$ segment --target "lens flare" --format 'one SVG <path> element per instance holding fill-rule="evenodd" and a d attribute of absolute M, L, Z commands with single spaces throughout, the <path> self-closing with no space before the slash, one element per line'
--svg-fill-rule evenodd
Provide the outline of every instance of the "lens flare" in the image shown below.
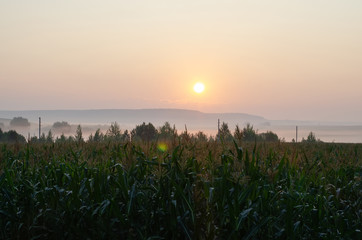
<path fill-rule="evenodd" d="M 168 148 L 166 144 L 164 143 L 159 143 L 157 147 L 159 151 L 164 152 L 166 152 Z"/>

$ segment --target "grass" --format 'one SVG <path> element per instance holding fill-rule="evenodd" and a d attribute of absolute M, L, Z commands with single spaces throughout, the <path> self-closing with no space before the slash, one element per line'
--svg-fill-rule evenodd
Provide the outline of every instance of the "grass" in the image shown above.
<path fill-rule="evenodd" d="M 361 239 L 362 193 L 362 144 L 315 143 L 311 144 L 275 143 L 243 143 L 239 146 L 234 142 L 225 143 L 189 141 L 189 142 L 167 142 L 168 151 L 160 150 L 156 141 L 148 144 L 114 142 L 92 143 L 56 143 L 0 144 L 0 239 L 163 239 Z"/>

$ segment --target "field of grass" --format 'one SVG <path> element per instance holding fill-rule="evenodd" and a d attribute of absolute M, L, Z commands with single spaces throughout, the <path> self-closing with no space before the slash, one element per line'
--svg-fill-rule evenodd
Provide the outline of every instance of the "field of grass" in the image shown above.
<path fill-rule="evenodd" d="M 362 144 L 308 143 L 246 143 L 206 141 L 177 141 L 160 144 L 156 142 L 138 143 L 108 141 L 104 142 L 4 144 L 0 144 L 0 239 L 362 239 Z"/>

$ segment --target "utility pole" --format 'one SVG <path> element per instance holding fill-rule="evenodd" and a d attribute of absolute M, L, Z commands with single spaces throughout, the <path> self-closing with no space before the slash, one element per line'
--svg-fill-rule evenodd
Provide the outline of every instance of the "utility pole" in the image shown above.
<path fill-rule="evenodd" d="M 219 141 L 220 139 L 220 119 L 218 119 L 218 132 L 217 130 L 216 140 Z"/>
<path fill-rule="evenodd" d="M 298 126 L 296 126 L 296 142 L 298 142 Z"/>
<path fill-rule="evenodd" d="M 218 137 L 220 133 L 220 119 L 218 119 Z"/>
<path fill-rule="evenodd" d="M 39 117 L 39 139 L 40 141 L 41 133 L 41 117 Z"/>

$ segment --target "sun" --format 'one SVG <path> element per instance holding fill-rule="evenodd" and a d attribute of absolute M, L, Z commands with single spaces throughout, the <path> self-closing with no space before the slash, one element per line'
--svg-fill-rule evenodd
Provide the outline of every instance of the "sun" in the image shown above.
<path fill-rule="evenodd" d="M 197 93 L 202 93 L 204 91 L 205 87 L 203 83 L 198 82 L 194 85 L 193 90 Z"/>

